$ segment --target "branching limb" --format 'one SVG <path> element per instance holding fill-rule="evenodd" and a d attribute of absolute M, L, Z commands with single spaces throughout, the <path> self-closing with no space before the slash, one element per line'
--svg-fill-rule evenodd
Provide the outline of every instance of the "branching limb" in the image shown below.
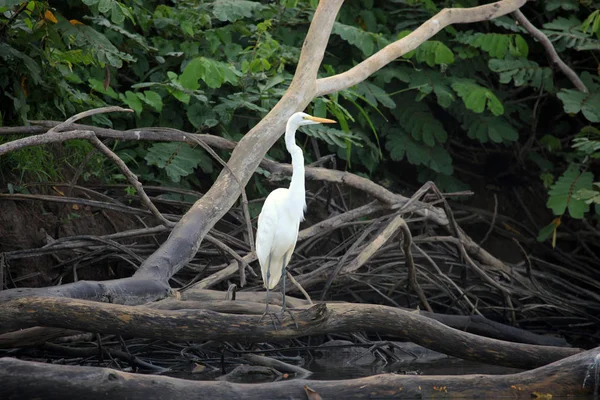
<path fill-rule="evenodd" d="M 547 54 L 553 64 L 557 65 L 578 90 L 587 93 L 588 89 L 578 76 L 559 56 L 551 42 L 546 35 L 534 26 L 520 10 L 516 10 L 512 14 L 515 19 L 535 38 L 540 42 L 546 51 Z"/>
<path fill-rule="evenodd" d="M 316 96 L 325 95 L 351 87 L 363 81 L 383 67 L 399 57 L 411 51 L 446 27 L 453 24 L 478 22 L 493 19 L 513 12 L 525 4 L 527 0 L 504 0 L 493 3 L 471 8 L 450 8 L 444 9 L 424 23 L 405 37 L 392 43 L 349 70 L 345 72 L 330 77 L 318 79 Z"/>

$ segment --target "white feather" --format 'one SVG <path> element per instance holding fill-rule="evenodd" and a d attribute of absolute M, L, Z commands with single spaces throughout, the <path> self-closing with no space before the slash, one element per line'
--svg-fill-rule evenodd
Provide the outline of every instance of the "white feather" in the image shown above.
<path fill-rule="evenodd" d="M 289 189 L 280 188 L 273 191 L 266 199 L 258 219 L 258 224 L 256 240 L 256 253 L 261 267 L 261 271 L 264 284 L 269 290 L 275 288 L 282 277 L 282 273 L 289 262 L 294 251 L 298 235 L 299 224 L 303 218 L 306 207 L 305 196 L 305 179 L 304 160 L 302 150 L 295 142 L 295 132 L 299 126 L 323 123 L 332 123 L 336 121 L 315 118 L 303 113 L 295 113 L 289 119 L 286 128 L 285 139 L 286 147 L 292 158 L 293 175 Z M 267 283 L 267 272 L 268 268 L 270 276 Z"/>

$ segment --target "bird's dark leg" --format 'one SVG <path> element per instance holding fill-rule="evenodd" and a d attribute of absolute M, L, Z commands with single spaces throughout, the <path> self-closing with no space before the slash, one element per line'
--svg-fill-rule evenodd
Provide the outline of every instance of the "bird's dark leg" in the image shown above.
<path fill-rule="evenodd" d="M 269 313 L 269 293 L 270 272 L 271 256 L 270 254 L 267 262 L 266 283 L 265 281 L 266 293 L 266 307 L 265 311 L 259 320 L 259 322 L 261 322 L 265 315 L 269 314 L 271 317 L 275 330 L 277 330 L 277 324 L 276 324 L 274 318 L 273 320 L 274 315 L 271 313 Z M 277 319 L 276 315 L 275 319 Z"/>
<path fill-rule="evenodd" d="M 298 324 L 294 316 L 291 312 L 286 309 L 286 288 L 285 290 L 286 284 L 287 271 L 286 269 L 287 253 L 286 253 L 283 258 L 282 274 L 281 278 L 282 282 L 282 286 L 281 290 L 282 296 L 282 315 L 287 311 L 290 316 L 294 322 L 296 326 L 296 328 L 298 328 Z"/>
<path fill-rule="evenodd" d="M 285 291 L 286 283 L 286 265 L 287 253 L 283 256 L 282 274 L 281 278 L 282 282 L 282 287 L 281 291 L 282 295 L 282 314 L 285 313 L 286 309 L 286 289 Z"/>

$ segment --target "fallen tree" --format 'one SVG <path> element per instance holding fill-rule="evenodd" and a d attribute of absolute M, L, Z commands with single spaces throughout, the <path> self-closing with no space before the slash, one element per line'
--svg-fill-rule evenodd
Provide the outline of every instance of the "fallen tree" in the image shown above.
<path fill-rule="evenodd" d="M 194 397 L 201 393 L 203 397 L 213 398 L 260 399 L 306 399 L 308 394 L 317 394 L 323 398 L 363 399 L 367 397 L 382 399 L 447 397 L 454 398 L 480 397 L 482 392 L 489 398 L 511 398 L 522 399 L 596 395 L 600 384 L 596 371 L 599 367 L 600 348 L 596 348 L 526 372 L 506 375 L 423 376 L 389 374 L 351 380 L 323 381 L 297 379 L 273 383 L 249 384 L 239 384 L 227 382 L 202 382 L 158 376 L 147 376 L 103 368 L 77 367 L 28 362 L 10 358 L 0 359 L 0 377 L 3 383 L 3 391 L 7 399 L 20 399 L 24 396 L 42 399 L 58 399 L 75 396 L 88 399 L 120 398 L 125 392 L 130 399 Z"/>

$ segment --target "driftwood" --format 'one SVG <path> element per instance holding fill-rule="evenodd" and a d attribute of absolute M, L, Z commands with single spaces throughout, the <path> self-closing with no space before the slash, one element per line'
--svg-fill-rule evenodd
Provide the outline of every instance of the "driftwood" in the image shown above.
<path fill-rule="evenodd" d="M 224 314 L 206 310 L 161 310 L 62 298 L 23 298 L 4 303 L 0 307 L 0 333 L 39 325 L 63 328 L 76 326 L 85 331 L 120 334 L 126 336 L 147 337 L 168 340 L 175 337 L 180 340 L 227 340 L 254 342 L 295 338 L 303 336 L 356 331 L 374 331 L 404 338 L 437 351 L 460 358 L 519 368 L 532 368 L 541 366 L 580 352 L 580 349 L 529 345 L 489 339 L 452 329 L 429 318 L 395 308 L 375 305 L 343 303 L 333 304 L 319 304 L 307 309 L 293 312 L 294 318 L 287 316 L 277 323 L 276 330 L 268 319 L 260 321 L 258 316 Z"/>
<path fill-rule="evenodd" d="M 237 384 L 226 382 L 207 382 L 183 380 L 161 376 L 145 376 L 103 368 L 65 366 L 23 361 L 11 358 L 0 359 L 0 376 L 3 398 L 10 399 L 34 398 L 41 399 L 55 399 L 74 398 L 97 399 L 115 398 L 142 399 L 211 398 L 234 399 L 306 399 L 305 387 L 326 399 L 360 399 L 369 398 L 386 399 L 409 398 L 509 398 L 518 399 L 570 397 L 598 394 L 600 384 L 597 371 L 600 366 L 600 348 L 596 348 L 523 373 L 504 375 L 423 376 L 388 374 L 350 380 L 328 381 L 315 381 L 299 379 L 273 383 Z"/>
<path fill-rule="evenodd" d="M 203 309 L 232 314 L 250 314 L 261 315 L 264 311 L 264 305 L 266 300 L 264 292 L 238 292 L 236 301 L 224 300 L 224 294 L 218 291 L 196 288 L 181 292 L 180 299 L 170 298 L 145 305 L 150 308 L 165 310 Z M 413 315 L 417 313 L 442 323 L 452 328 L 482 336 L 513 342 L 546 346 L 567 347 L 567 343 L 563 338 L 537 334 L 493 321 L 481 316 L 472 316 L 450 315 L 405 309 L 399 308 Z M 312 305 L 307 301 L 293 297 L 288 295 L 286 300 L 292 309 L 308 308 Z M 275 311 L 279 312 L 282 299 L 280 293 L 272 293 L 271 302 Z M 0 335 L 0 347 L 1 349 L 3 335 Z M 330 304 L 344 304 L 335 302 Z M 350 308 L 350 304 L 345 304 Z"/>

